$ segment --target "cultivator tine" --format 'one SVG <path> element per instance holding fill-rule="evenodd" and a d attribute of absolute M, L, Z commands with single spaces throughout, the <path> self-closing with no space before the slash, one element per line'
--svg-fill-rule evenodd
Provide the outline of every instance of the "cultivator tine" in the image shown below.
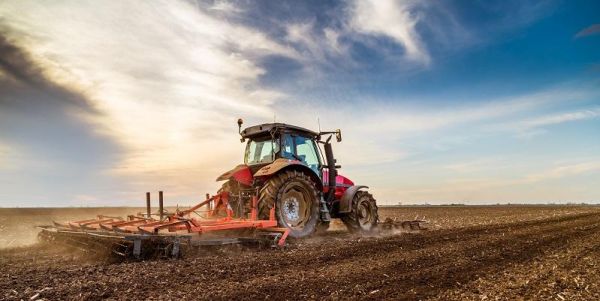
<path fill-rule="evenodd" d="M 287 228 L 281 228 L 276 227 L 272 228 L 267 228 L 262 231 L 266 231 L 265 232 L 258 234 L 263 237 L 263 242 L 266 242 L 268 246 L 275 248 L 281 248 L 285 246 L 287 237 L 288 237 L 290 230 Z"/>
<path fill-rule="evenodd" d="M 125 219 L 119 217 L 99 215 L 94 219 L 79 220 L 66 223 L 54 222 L 52 226 L 42 226 L 42 231 L 39 236 L 41 240 L 49 242 L 62 242 L 66 244 L 91 253 L 97 253 L 105 250 L 120 257 L 146 258 L 154 256 L 173 258 L 180 257 L 182 249 L 199 246 L 256 243 L 277 247 L 283 247 L 290 230 L 286 228 L 278 228 L 274 209 L 271 209 L 269 219 L 259 219 L 257 212 L 257 195 L 251 196 L 252 211 L 255 213 L 242 217 L 234 217 L 230 208 L 228 192 L 221 192 L 186 210 L 180 210 L 159 220 L 150 216 L 146 217 L 130 215 Z M 208 207 L 208 218 L 198 219 L 190 215 L 204 206 Z M 234 231 L 239 231 L 242 237 L 228 237 Z M 208 233 L 225 233 L 220 239 L 218 235 L 203 236 Z M 226 213 L 225 218 L 219 213 Z"/>
<path fill-rule="evenodd" d="M 420 220 L 418 217 L 413 220 L 407 220 L 399 221 L 395 219 L 388 218 L 382 223 L 378 224 L 380 229 L 384 231 L 398 230 L 409 231 L 416 231 L 427 230 L 426 224 L 429 222 L 421 218 Z"/>
<path fill-rule="evenodd" d="M 113 250 L 111 251 L 115 254 L 125 258 L 129 256 L 130 246 L 131 245 L 124 243 L 126 242 L 116 242 L 113 246 Z"/>

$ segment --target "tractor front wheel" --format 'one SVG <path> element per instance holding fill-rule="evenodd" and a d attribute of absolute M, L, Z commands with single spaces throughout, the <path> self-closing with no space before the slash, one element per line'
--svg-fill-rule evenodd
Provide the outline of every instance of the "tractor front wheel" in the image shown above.
<path fill-rule="evenodd" d="M 374 230 L 378 221 L 378 207 L 377 209 L 376 201 L 371 194 L 365 191 L 358 191 L 354 197 L 352 204 L 352 211 L 341 218 L 344 223 L 350 232 L 370 232 Z"/>
<path fill-rule="evenodd" d="M 260 191 L 258 204 L 259 218 L 264 219 L 269 219 L 271 208 L 275 207 L 275 216 L 278 222 L 279 226 L 289 228 L 290 230 L 289 236 L 296 238 L 306 237 L 314 233 L 319 219 L 319 196 L 315 185 L 308 175 L 293 170 L 279 173 L 268 180 Z"/>

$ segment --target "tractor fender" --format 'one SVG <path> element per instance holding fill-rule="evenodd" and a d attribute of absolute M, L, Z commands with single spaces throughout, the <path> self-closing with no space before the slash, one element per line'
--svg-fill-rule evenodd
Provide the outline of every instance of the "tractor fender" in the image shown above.
<path fill-rule="evenodd" d="M 231 170 L 226 172 L 217 178 L 216 181 L 220 181 L 227 180 L 233 178 L 237 181 L 247 186 L 248 186 L 252 185 L 253 177 L 251 172 L 248 166 L 243 164 L 240 164 Z"/>
<path fill-rule="evenodd" d="M 303 172 L 311 177 L 311 178 L 315 183 L 320 192 L 323 188 L 322 182 L 319 176 L 315 171 L 308 167 L 300 161 L 291 159 L 277 158 L 274 162 L 259 169 L 254 175 L 254 177 L 268 177 L 277 173 L 283 170 L 294 169 Z"/>
<path fill-rule="evenodd" d="M 339 213 L 350 213 L 352 210 L 352 201 L 357 192 L 362 189 L 368 189 L 368 186 L 360 185 L 356 185 L 349 187 L 344 193 L 340 201 L 339 206 Z"/>

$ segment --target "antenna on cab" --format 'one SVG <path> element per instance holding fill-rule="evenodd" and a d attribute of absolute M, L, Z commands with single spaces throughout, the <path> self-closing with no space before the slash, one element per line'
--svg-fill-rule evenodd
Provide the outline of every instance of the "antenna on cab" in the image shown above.
<path fill-rule="evenodd" d="M 317 116 L 318 130 L 320 133 L 321 131 L 320 122 L 320 118 L 318 117 Z"/>

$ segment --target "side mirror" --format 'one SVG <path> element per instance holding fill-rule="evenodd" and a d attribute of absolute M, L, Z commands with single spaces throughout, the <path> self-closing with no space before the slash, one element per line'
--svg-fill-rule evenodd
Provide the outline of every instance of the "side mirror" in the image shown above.
<path fill-rule="evenodd" d="M 237 121 L 238 127 L 238 132 L 241 136 L 241 127 L 243 123 L 243 119 L 241 118 L 240 117 Z M 245 140 L 243 137 L 239 140 L 242 142 L 246 141 Z"/>
<path fill-rule="evenodd" d="M 341 130 L 339 129 L 338 128 L 335 132 L 335 134 L 337 142 L 341 142 L 342 140 Z"/>
<path fill-rule="evenodd" d="M 240 135 L 241 133 L 241 127 L 243 123 L 243 119 L 241 118 L 240 117 L 237 121 L 238 126 L 239 130 Z"/>

